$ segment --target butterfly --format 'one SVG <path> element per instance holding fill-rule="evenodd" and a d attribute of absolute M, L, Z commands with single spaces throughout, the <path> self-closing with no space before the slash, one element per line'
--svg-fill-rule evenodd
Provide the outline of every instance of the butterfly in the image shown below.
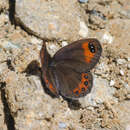
<path fill-rule="evenodd" d="M 62 48 L 58 51 L 56 53 L 51 59 L 51 57 L 48 52 L 46 47 L 46 43 L 44 43 L 40 52 L 40 55 L 42 67 L 42 79 L 43 79 L 45 83 L 47 88 L 56 96 L 62 95 L 63 97 L 71 99 L 77 99 L 84 96 L 90 92 L 93 85 L 93 77 L 90 71 L 97 63 L 98 62 L 102 52 L 102 48 L 100 43 L 97 39 L 93 39 L 92 38 L 88 39 L 82 39 L 74 42 Z"/>

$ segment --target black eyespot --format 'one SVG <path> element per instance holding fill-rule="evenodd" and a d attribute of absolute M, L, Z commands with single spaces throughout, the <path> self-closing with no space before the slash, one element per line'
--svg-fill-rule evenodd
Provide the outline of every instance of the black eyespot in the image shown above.
<path fill-rule="evenodd" d="M 86 87 L 88 85 L 88 81 L 85 81 L 84 84 Z"/>
<path fill-rule="evenodd" d="M 88 46 L 91 52 L 94 53 L 95 53 L 95 45 L 94 47 L 93 43 L 90 42 Z"/>
<path fill-rule="evenodd" d="M 77 96 L 79 93 L 77 90 L 76 92 L 75 92 Z"/>
<path fill-rule="evenodd" d="M 84 86 L 82 89 L 83 93 L 85 90 Z"/>
<path fill-rule="evenodd" d="M 88 79 L 88 76 L 86 75 L 83 77 L 86 79 Z"/>

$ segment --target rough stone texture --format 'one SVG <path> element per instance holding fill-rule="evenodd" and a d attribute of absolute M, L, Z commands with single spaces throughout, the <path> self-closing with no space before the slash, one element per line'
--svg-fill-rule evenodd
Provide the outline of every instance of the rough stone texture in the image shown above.
<path fill-rule="evenodd" d="M 47 38 L 48 39 L 58 39 L 71 40 L 71 41 L 75 40 L 79 38 L 80 24 L 81 21 L 83 21 L 83 15 L 81 9 L 79 9 L 79 5 L 77 1 L 78 0 L 62 0 L 64 1 L 58 0 L 46 0 L 48 1 L 42 0 L 39 1 L 35 0 L 31 1 L 25 0 L 16 0 L 16 7 L 15 11 L 16 11 L 15 17 L 17 22 L 23 25 L 26 30 L 34 34 L 43 39 Z"/>
<path fill-rule="evenodd" d="M 122 102 L 116 106 L 115 107 L 114 109 L 118 112 L 119 119 L 123 127 L 127 130 L 128 126 L 130 129 L 130 116 L 127 115 L 130 115 L 130 109 L 127 108 L 130 108 L 130 102 L 129 101 L 125 101 L 123 102 Z"/>
<path fill-rule="evenodd" d="M 6 91 L 8 102 L 9 102 L 12 114 L 14 116 L 15 122 L 15 128 L 20 130 L 31 129 L 29 130 L 36 129 L 40 130 L 45 129 L 59 129 L 58 126 L 59 128 L 58 124 L 63 121 L 67 126 L 65 127 L 70 127 L 70 126 L 74 127 L 78 129 L 80 128 L 80 123 L 79 125 L 78 120 L 74 120 L 75 116 L 80 117 L 80 113 L 74 112 L 69 109 L 64 101 L 56 99 L 52 99 L 49 95 L 45 93 L 40 80 L 37 76 L 32 76 L 27 78 L 22 74 L 17 74 L 17 76 L 15 72 L 9 72 L 7 75 L 7 79 L 5 80 L 9 83 L 6 87 Z M 73 125 L 77 123 L 77 126 Z M 75 123 L 73 124 L 72 119 Z M 59 109 L 56 108 L 60 107 L 59 108 Z"/>
<path fill-rule="evenodd" d="M 82 107 L 87 107 L 91 106 L 95 107 L 101 104 L 106 101 L 106 102 L 110 102 L 111 101 L 116 103 L 117 102 L 116 99 L 112 98 L 112 96 L 115 92 L 115 89 L 110 87 L 108 81 L 104 79 L 98 78 L 95 76 L 94 77 L 94 83 L 91 93 L 89 94 L 84 98 L 80 99 L 80 104 L 81 102 Z"/>
<path fill-rule="evenodd" d="M 8 0 L 1 0 L 0 3 L 0 12 L 3 11 L 8 11 L 6 10 L 10 7 L 9 6 Z"/>
<path fill-rule="evenodd" d="M 91 22 L 88 23 L 90 28 L 95 30 L 99 28 L 101 29 L 106 28 L 106 26 L 107 22 L 111 22 L 108 20 L 117 19 L 115 18 L 124 19 L 129 19 L 130 17 L 130 1 L 128 1 L 122 0 L 124 1 L 118 0 L 113 1 L 111 0 L 92 0 L 94 1 L 89 0 L 88 4 L 84 4 L 86 5 L 84 6 L 88 15 L 86 18 Z"/>
<path fill-rule="evenodd" d="M 6 127 L 5 121 L 4 108 L 1 97 L 3 96 L 0 96 L 0 130 L 7 130 L 7 125 Z M 3 95 L 1 93 L 0 91 L 0 95 Z"/>
<path fill-rule="evenodd" d="M 103 49 L 102 56 L 97 66 L 92 71 L 94 78 L 94 85 L 91 93 L 85 97 L 76 102 L 66 100 L 61 97 L 57 98 L 52 97 L 50 92 L 44 88 L 40 78 L 41 74 L 40 69 L 40 63 L 39 54 L 42 44 L 42 40 L 28 34 L 18 26 L 11 25 L 9 17 L 10 12 L 2 2 L 8 4 L 6 0 L 1 0 L 0 3 L 0 75 L 0 92 L 1 96 L 0 101 L 0 127 L 4 130 L 9 129 L 13 130 L 15 129 L 22 130 L 43 129 L 47 130 L 54 129 L 59 130 L 63 129 L 90 130 L 129 130 L 130 126 L 130 110 L 129 112 L 130 104 L 129 102 L 130 98 L 130 52 L 130 41 L 129 37 L 130 33 L 129 5 L 130 5 L 129 1 L 123 0 L 90 0 L 86 3 L 82 3 L 80 8 L 84 9 L 86 12 L 85 16 L 88 27 L 84 27 L 84 22 L 81 23 L 83 31 L 79 30 L 82 35 L 86 35 L 98 38 L 101 42 Z M 52 56 L 60 48 L 70 43 L 68 39 L 63 41 L 53 41 L 47 42 L 48 49 Z M 72 6 L 71 1 L 67 2 L 66 6 Z M 71 32 L 76 36 L 78 32 Z M 76 4 L 76 10 L 80 7 Z M 65 38 L 60 35 L 59 38 L 63 39 Z M 28 13 L 32 13 L 33 9 Z M 51 0 L 46 2 L 52 2 Z M 40 21 L 38 21 L 38 25 Z"/>

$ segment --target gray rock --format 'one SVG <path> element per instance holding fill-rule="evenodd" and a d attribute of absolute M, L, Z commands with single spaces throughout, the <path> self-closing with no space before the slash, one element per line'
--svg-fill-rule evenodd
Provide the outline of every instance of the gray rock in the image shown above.
<path fill-rule="evenodd" d="M 27 31 L 34 34 L 43 39 L 47 38 L 48 39 L 56 39 L 73 40 L 77 40 L 79 37 L 80 26 L 80 22 L 83 21 L 83 14 L 85 14 L 81 10 L 77 1 L 78 0 L 68 0 L 64 1 L 58 0 L 47 0 L 49 1 L 41 0 L 39 1 L 35 0 L 31 1 L 25 0 L 16 0 L 16 13 L 15 17 L 17 22 L 18 23 L 22 24 Z"/>
<path fill-rule="evenodd" d="M 45 94 L 39 78 L 35 76 L 32 76 L 27 78 L 26 79 L 24 75 L 18 74 L 18 75 L 14 72 L 9 72 L 7 75 L 6 83 L 7 81 L 8 83 L 8 85 L 6 87 L 6 93 L 8 100 L 9 105 L 11 110 L 12 116 L 14 117 L 15 123 L 15 128 L 18 129 L 26 130 L 39 129 L 37 130 L 47 129 L 47 127 L 45 124 L 44 120 L 47 118 L 50 119 L 48 118 L 52 117 L 53 113 L 57 111 L 56 107 L 55 106 L 56 100 L 50 100 L 51 98 L 49 95 Z M 17 116 L 16 114 L 17 112 Z"/>
<path fill-rule="evenodd" d="M 48 130 L 52 129 L 61 130 L 61 128 L 65 128 L 67 129 L 70 127 L 72 127 L 79 130 L 84 130 L 81 126 L 77 119 L 81 118 L 80 117 L 80 110 L 79 112 L 71 111 L 68 107 L 66 103 L 67 102 L 62 101 L 58 98 L 53 98 L 49 95 L 45 93 L 43 87 L 39 78 L 35 76 L 31 76 L 27 78 L 27 77 L 22 74 L 17 74 L 14 72 L 9 72 L 7 75 L 6 82 L 8 83 L 6 87 L 6 97 L 7 97 L 11 112 L 15 122 L 15 128 L 18 130 L 30 130 L 34 129 L 43 130 Z"/>

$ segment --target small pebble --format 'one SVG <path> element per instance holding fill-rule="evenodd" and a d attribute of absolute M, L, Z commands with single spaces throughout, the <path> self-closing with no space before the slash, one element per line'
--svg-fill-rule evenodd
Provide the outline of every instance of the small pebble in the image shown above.
<path fill-rule="evenodd" d="M 86 37 L 88 36 L 88 28 L 86 24 L 82 21 L 80 23 L 80 28 L 79 35 L 85 38 Z"/>
<path fill-rule="evenodd" d="M 123 84 L 127 90 L 129 93 L 130 91 L 130 85 L 129 87 L 128 83 L 124 82 Z"/>
<path fill-rule="evenodd" d="M 120 64 L 120 65 L 125 63 L 127 61 L 124 59 L 117 59 L 117 63 Z"/>
<path fill-rule="evenodd" d="M 128 57 L 127 60 L 130 61 L 130 57 Z"/>
<path fill-rule="evenodd" d="M 47 49 L 50 55 L 53 56 L 54 56 L 54 55 L 59 49 L 60 48 L 58 44 L 50 43 L 47 44 Z"/>
<path fill-rule="evenodd" d="M 87 0 L 79 0 L 80 3 L 87 3 L 89 1 Z"/>
<path fill-rule="evenodd" d="M 110 86 L 113 86 L 115 83 L 115 81 L 113 80 L 110 81 Z"/>
<path fill-rule="evenodd" d="M 122 70 L 120 70 L 120 74 L 123 76 L 124 75 L 124 71 Z"/>
<path fill-rule="evenodd" d="M 37 49 L 40 51 L 42 47 L 42 45 L 37 45 Z"/>
<path fill-rule="evenodd" d="M 50 44 L 49 46 L 49 50 L 50 49 L 52 50 L 56 48 L 56 45 L 54 44 Z"/>
<path fill-rule="evenodd" d="M 112 43 L 114 39 L 109 32 L 105 32 L 102 38 L 102 41 L 108 43 Z"/>
<path fill-rule="evenodd" d="M 65 41 L 62 41 L 62 47 L 66 46 L 67 45 L 69 44 Z"/>
<path fill-rule="evenodd" d="M 130 64 L 129 65 L 128 63 L 127 68 L 130 69 Z"/>
<path fill-rule="evenodd" d="M 67 127 L 65 123 L 63 122 L 59 122 L 59 128 L 66 128 Z"/>
<path fill-rule="evenodd" d="M 97 104 L 102 104 L 103 102 L 103 100 L 99 98 L 97 98 L 96 101 Z"/>
<path fill-rule="evenodd" d="M 130 94 L 128 94 L 127 96 L 127 100 L 128 98 L 130 101 Z"/>
<path fill-rule="evenodd" d="M 89 107 L 88 105 L 87 110 L 89 110 L 93 111 L 94 109 L 94 107 L 90 106 Z"/>

